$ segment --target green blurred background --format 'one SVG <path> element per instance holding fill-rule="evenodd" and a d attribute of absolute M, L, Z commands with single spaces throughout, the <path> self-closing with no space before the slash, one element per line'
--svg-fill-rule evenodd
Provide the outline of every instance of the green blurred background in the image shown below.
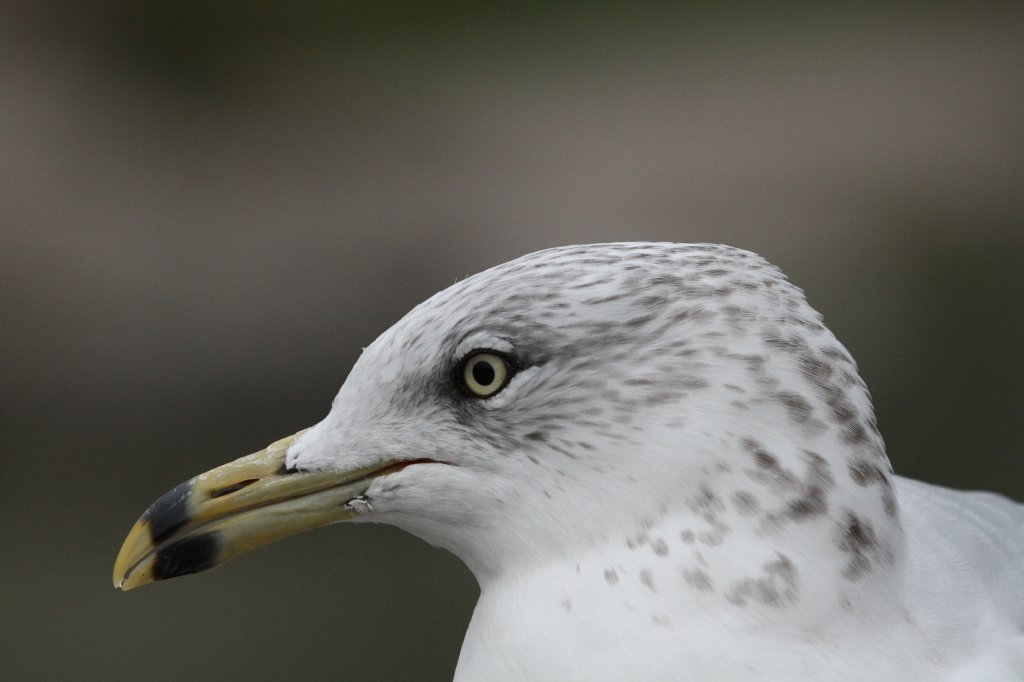
<path fill-rule="evenodd" d="M 175 2 L 101 0 L 88 3 L 7 3 L 0 26 L 0 414 L 6 466 L 0 478 L 4 549 L 0 557 L 0 679 L 449 679 L 477 593 L 473 578 L 455 558 L 386 526 L 335 526 L 273 545 L 213 572 L 122 594 L 110 588 L 111 565 L 124 535 L 146 505 L 175 483 L 320 420 L 361 349 L 413 305 L 462 276 L 551 244 L 630 239 L 726 242 L 758 251 L 788 272 L 860 361 L 897 471 L 954 487 L 994 489 L 1024 500 L 1024 352 L 1024 18 L 1020 4 L 623 3 Z"/>

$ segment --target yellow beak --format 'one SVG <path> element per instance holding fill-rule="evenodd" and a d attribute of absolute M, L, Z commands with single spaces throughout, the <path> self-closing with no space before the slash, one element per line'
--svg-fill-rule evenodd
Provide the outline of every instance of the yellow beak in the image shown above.
<path fill-rule="evenodd" d="M 210 569 L 252 549 L 303 531 L 348 519 L 358 513 L 349 503 L 367 490 L 375 477 L 398 470 L 405 462 L 343 472 L 304 472 L 286 469 L 284 456 L 301 431 L 262 450 L 219 467 L 183 483 L 162 496 L 147 509 L 131 529 L 115 561 L 112 584 L 117 588 L 127 590 L 156 581 Z"/>

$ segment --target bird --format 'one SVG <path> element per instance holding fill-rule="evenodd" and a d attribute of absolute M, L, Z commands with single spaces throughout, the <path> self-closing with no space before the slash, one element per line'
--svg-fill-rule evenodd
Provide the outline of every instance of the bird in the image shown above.
<path fill-rule="evenodd" d="M 456 666 L 455 680 L 581 680 L 947 682 L 1024 680 L 1024 506 L 993 493 L 956 491 L 894 475 L 857 363 L 782 271 L 751 251 L 725 245 L 628 242 L 552 247 L 468 276 L 421 303 L 362 351 L 322 422 L 185 482 L 156 500 L 131 529 L 115 562 L 113 584 L 123 590 L 212 568 L 256 547 L 322 525 L 344 521 L 390 523 L 458 556 L 473 573 L 481 589 Z"/>

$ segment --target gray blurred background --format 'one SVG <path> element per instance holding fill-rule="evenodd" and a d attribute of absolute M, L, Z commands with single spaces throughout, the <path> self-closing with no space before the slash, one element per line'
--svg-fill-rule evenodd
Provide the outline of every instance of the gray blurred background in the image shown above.
<path fill-rule="evenodd" d="M 0 555 L 0 679 L 449 679 L 477 593 L 471 574 L 453 557 L 386 526 L 336 526 L 270 546 L 215 571 L 121 595 L 110 587 L 111 564 L 127 530 L 150 501 L 178 482 L 320 420 L 359 352 L 414 304 L 458 278 L 533 250 L 559 244 L 628 239 L 725 242 L 757 251 L 785 269 L 858 358 L 897 472 L 960 488 L 990 488 L 1023 499 L 1024 336 L 1024 19 L 1019 4 L 830 4 L 530 2 L 485 9 L 477 3 L 368 2 L 104 1 L 7 3 L 0 26 L 0 416 L 5 457 L 0 489 L 4 550 Z"/>

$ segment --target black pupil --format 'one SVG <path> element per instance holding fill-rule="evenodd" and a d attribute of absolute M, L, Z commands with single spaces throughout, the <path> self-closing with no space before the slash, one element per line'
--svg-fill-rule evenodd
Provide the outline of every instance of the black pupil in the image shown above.
<path fill-rule="evenodd" d="M 489 386 L 494 382 L 496 375 L 494 368 L 490 363 L 481 360 L 474 363 L 472 369 L 472 375 L 475 381 L 481 386 L 485 387 Z"/>

